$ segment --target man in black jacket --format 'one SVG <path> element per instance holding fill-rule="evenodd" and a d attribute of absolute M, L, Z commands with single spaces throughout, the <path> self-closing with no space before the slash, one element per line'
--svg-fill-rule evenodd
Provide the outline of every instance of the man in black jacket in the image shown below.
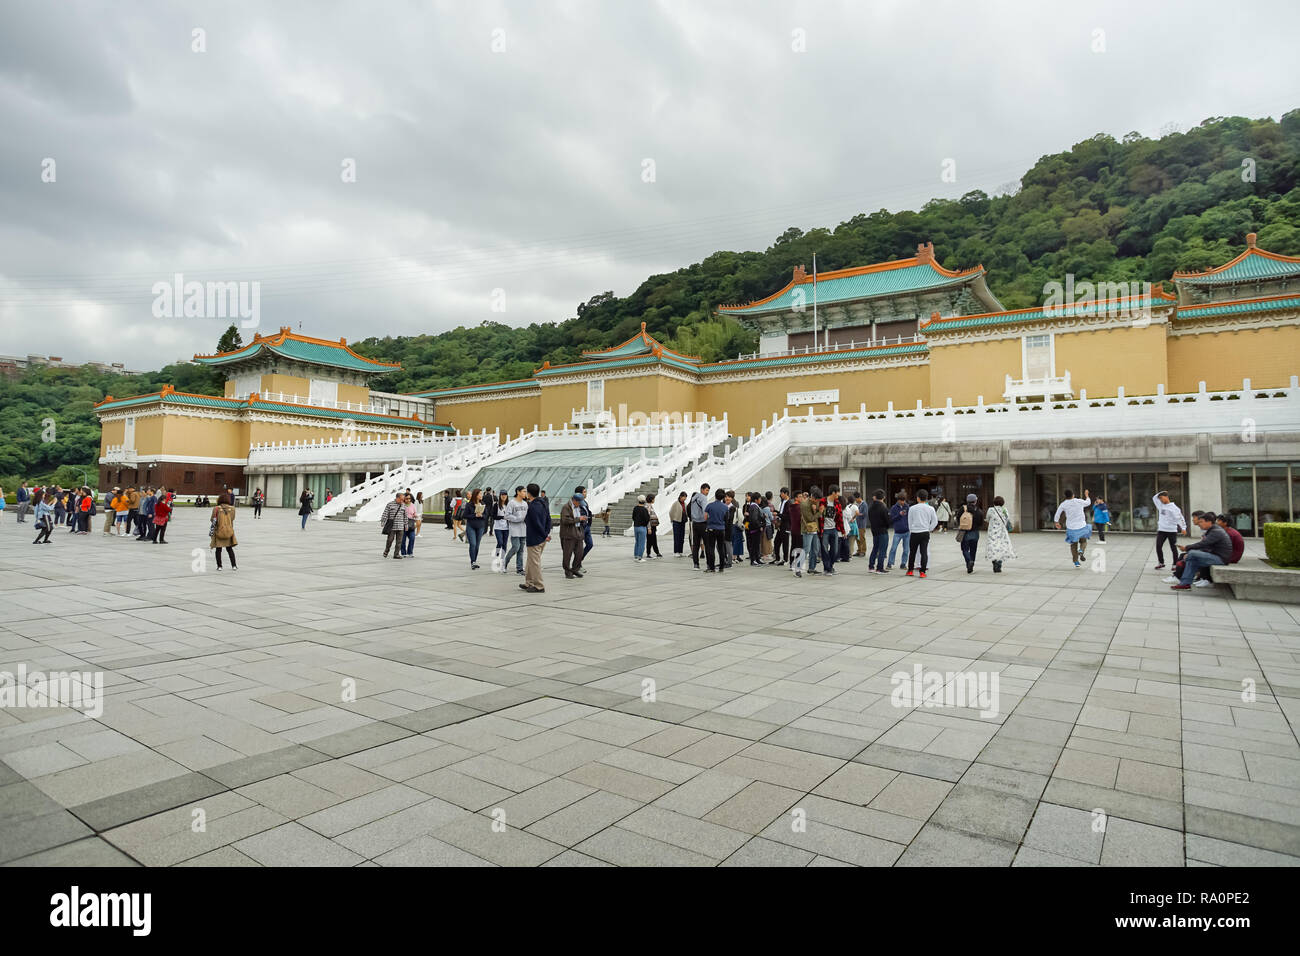
<path fill-rule="evenodd" d="M 885 562 L 889 543 L 890 521 L 889 510 L 885 504 L 885 492 L 878 488 L 874 493 L 866 514 L 866 522 L 872 534 L 872 549 L 870 553 L 868 571 L 876 573 L 885 573 Z M 859 525 L 863 525 L 863 517 L 859 515 Z"/>
<path fill-rule="evenodd" d="M 700 486 L 700 491 L 691 496 L 687 508 L 687 513 L 691 528 L 691 541 L 694 570 L 700 570 L 700 562 L 701 552 L 707 549 L 706 540 L 708 524 L 708 517 L 705 510 L 710 502 L 709 498 L 710 486 L 707 482 Z"/>
<path fill-rule="evenodd" d="M 1232 542 L 1228 535 L 1217 523 L 1217 515 L 1212 512 L 1207 512 L 1193 518 L 1204 533 L 1202 539 L 1190 545 L 1182 546 L 1185 564 L 1179 583 L 1170 587 L 1175 590 L 1189 590 L 1202 568 L 1227 564 L 1232 551 Z"/>
<path fill-rule="evenodd" d="M 774 505 L 774 522 L 776 528 L 773 547 L 773 564 L 782 565 L 788 563 L 790 552 L 791 521 L 798 508 L 791 505 L 789 487 L 781 487 L 780 492 L 780 501 Z"/>
<path fill-rule="evenodd" d="M 529 503 L 528 513 L 525 519 L 527 557 L 524 583 L 519 588 L 531 593 L 540 593 L 544 591 L 541 563 L 543 550 L 550 537 L 552 522 L 548 500 L 542 497 L 540 487 L 535 483 L 530 483 L 527 487 L 525 496 Z"/>

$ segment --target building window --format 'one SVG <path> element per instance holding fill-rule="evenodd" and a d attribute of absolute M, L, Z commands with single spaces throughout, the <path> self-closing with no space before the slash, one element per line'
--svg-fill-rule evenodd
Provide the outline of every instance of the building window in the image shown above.
<path fill-rule="evenodd" d="M 184 471 L 183 482 L 185 484 L 194 484 L 195 480 L 195 471 Z"/>
<path fill-rule="evenodd" d="M 588 380 L 587 387 L 587 399 L 586 406 L 588 410 L 603 410 L 605 406 L 604 393 L 604 379 Z"/>
<path fill-rule="evenodd" d="M 1291 464 L 1230 464 L 1225 467 L 1225 507 L 1233 527 L 1246 536 L 1263 536 L 1262 526 L 1271 522 L 1289 522 L 1300 504 L 1300 464 Z"/>
<path fill-rule="evenodd" d="M 1023 377 L 1027 380 L 1040 380 L 1054 377 L 1054 337 L 1050 333 L 1040 335 L 1030 335 L 1022 337 L 1022 365 Z"/>
<path fill-rule="evenodd" d="M 225 485 L 224 476 L 224 472 L 215 472 L 213 476 L 214 483 L 219 487 L 224 489 Z"/>

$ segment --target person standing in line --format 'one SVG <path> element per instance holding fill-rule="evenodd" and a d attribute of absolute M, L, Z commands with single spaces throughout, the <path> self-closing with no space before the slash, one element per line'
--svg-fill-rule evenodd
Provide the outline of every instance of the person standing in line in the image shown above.
<path fill-rule="evenodd" d="M 1106 529 L 1111 521 L 1111 517 L 1109 511 L 1108 506 L 1102 498 L 1097 498 L 1093 503 L 1093 525 L 1098 534 L 1100 542 L 1104 543 Z"/>
<path fill-rule="evenodd" d="M 298 512 L 301 518 L 301 530 L 305 530 L 308 518 L 313 513 L 312 501 L 315 494 L 308 489 L 304 489 L 300 495 L 300 506 Z"/>
<path fill-rule="evenodd" d="M 918 552 L 920 557 L 919 578 L 925 578 L 928 566 L 928 547 L 931 533 L 938 525 L 935 509 L 927 503 L 928 493 L 923 489 L 918 489 L 915 504 L 908 508 L 906 516 L 908 524 L 908 565 L 907 576 L 912 576 L 915 568 L 915 562 Z"/>
<path fill-rule="evenodd" d="M 582 578 L 583 549 L 585 541 L 585 527 L 587 520 L 583 512 L 583 493 L 575 491 L 573 498 L 561 507 L 560 516 L 560 539 L 562 550 L 562 567 L 566 579 Z"/>
<path fill-rule="evenodd" d="M 169 494 L 161 494 L 154 507 L 152 543 L 159 544 L 166 544 L 165 534 L 172 508 Z"/>
<path fill-rule="evenodd" d="M 102 531 L 104 535 L 110 535 L 115 527 L 116 517 L 116 512 L 114 507 L 114 503 L 120 493 L 120 488 L 115 487 L 110 490 L 106 490 L 104 494 L 104 498 L 105 520 Z"/>
<path fill-rule="evenodd" d="M 115 534 L 119 537 L 124 537 L 126 524 L 130 515 L 129 493 L 131 488 L 124 492 L 118 492 L 113 499 L 114 523 Z"/>
<path fill-rule="evenodd" d="M 1152 499 L 1158 514 L 1158 525 L 1156 539 L 1157 562 L 1155 569 L 1165 568 L 1164 545 L 1166 541 L 1170 544 L 1171 560 L 1176 560 L 1178 556 L 1177 537 L 1187 531 L 1187 522 L 1178 506 L 1171 501 L 1170 494 L 1161 490 Z"/>
<path fill-rule="evenodd" d="M 1053 519 L 1056 528 L 1060 530 L 1062 515 L 1065 519 L 1066 540 L 1069 545 L 1074 566 L 1080 567 L 1082 561 L 1086 561 L 1086 544 L 1091 532 L 1086 519 L 1085 509 L 1087 504 L 1088 493 L 1085 489 L 1083 498 L 1076 498 L 1072 489 L 1064 489 L 1064 499 L 1059 505 Z"/>
<path fill-rule="evenodd" d="M 234 548 L 238 545 L 233 526 L 235 518 L 235 509 L 233 505 L 233 496 L 227 492 L 220 495 L 217 504 L 211 513 L 213 528 L 209 547 L 214 550 L 217 571 L 222 569 L 221 548 L 225 549 L 230 561 L 231 571 L 237 570 Z"/>
<path fill-rule="evenodd" d="M 265 496 L 262 490 L 258 487 L 253 494 L 252 503 L 254 515 L 254 519 L 260 519 L 262 510 L 265 503 Z"/>
<path fill-rule="evenodd" d="M 30 499 L 34 510 L 35 526 L 38 532 L 32 544 L 39 544 L 50 543 L 50 536 L 53 529 L 53 516 L 54 506 L 41 488 L 37 488 L 32 494 Z"/>
<path fill-rule="evenodd" d="M 659 524 L 659 520 L 655 506 L 656 494 L 648 494 L 646 505 L 650 518 L 647 529 L 646 557 L 662 558 L 657 541 L 657 531 Z"/>
<path fill-rule="evenodd" d="M 548 502 L 542 497 L 539 486 L 535 483 L 530 483 L 525 490 L 529 508 L 525 519 L 527 555 L 525 581 L 519 587 L 529 593 L 543 593 L 545 589 L 542 577 L 542 555 L 546 544 L 550 539 L 552 527 L 552 519 Z"/>
<path fill-rule="evenodd" d="M 632 521 L 634 533 L 634 560 L 638 562 L 644 561 L 644 555 L 648 533 L 649 513 L 646 507 L 646 495 L 638 495 L 637 502 L 632 511 Z"/>
<path fill-rule="evenodd" d="M 774 544 L 774 563 L 778 565 L 786 565 L 789 561 L 792 535 L 796 529 L 792 523 L 796 517 L 798 509 L 792 504 L 789 488 L 783 486 L 779 493 L 779 500 L 774 507 L 775 513 L 776 531 Z"/>
<path fill-rule="evenodd" d="M 127 515 L 126 524 L 123 530 L 119 524 L 119 531 L 125 536 L 134 536 L 138 521 L 139 508 L 141 496 L 136 487 L 132 486 L 127 488 L 125 495 L 127 500 Z"/>
<path fill-rule="evenodd" d="M 988 531 L 988 543 L 985 556 L 992 562 L 993 573 L 1001 573 L 1003 562 L 1017 558 L 1010 536 L 1011 521 L 1002 496 L 995 496 L 987 513 Z"/>
<path fill-rule="evenodd" d="M 958 527 L 961 533 L 960 549 L 965 561 L 967 573 L 973 573 L 978 547 L 980 533 L 985 519 L 985 512 L 980 508 L 976 495 L 969 493 L 958 517 Z"/>
<path fill-rule="evenodd" d="M 935 506 L 936 515 L 939 523 L 938 530 L 945 532 L 949 530 L 949 523 L 952 518 L 952 509 L 947 499 L 942 496 L 937 496 L 937 503 Z"/>
<path fill-rule="evenodd" d="M 846 502 L 843 506 L 843 520 L 845 528 L 846 542 L 849 546 L 849 557 L 862 556 L 858 548 L 858 528 L 857 521 L 859 509 L 856 496 L 849 495 Z"/>
<path fill-rule="evenodd" d="M 700 565 L 701 551 L 706 549 L 707 535 L 709 520 L 707 509 L 709 504 L 710 484 L 704 483 L 697 492 L 691 496 L 687 510 L 689 519 L 691 523 L 691 539 L 693 566 L 696 571 L 701 570 Z"/>
<path fill-rule="evenodd" d="M 869 513 L 870 509 L 869 503 L 862 494 L 858 494 L 856 498 L 858 510 L 857 528 L 858 526 L 857 556 L 869 556 L 869 551 L 866 544 L 868 532 L 870 531 Z"/>
<path fill-rule="evenodd" d="M 403 494 L 403 499 L 405 515 L 405 524 L 402 541 L 402 557 L 413 557 L 415 541 L 416 511 L 415 499 L 411 493 L 408 491 Z"/>
<path fill-rule="evenodd" d="M 443 498 L 444 516 L 444 523 L 447 530 L 451 530 L 453 521 L 452 508 L 452 498 L 449 490 L 445 490 Z"/>
<path fill-rule="evenodd" d="M 507 525 L 510 538 L 510 547 L 503 559 L 501 572 L 506 574 L 512 555 L 515 559 L 516 574 L 524 575 L 524 559 L 526 552 L 526 530 L 525 523 L 528 510 L 528 502 L 525 497 L 525 488 L 521 485 L 515 488 L 515 496 L 508 504 L 506 510 Z"/>
<path fill-rule="evenodd" d="M 726 492 L 719 488 L 714 495 L 714 500 L 705 507 L 707 536 L 705 548 L 707 561 L 706 571 L 722 573 L 727 569 L 727 557 L 729 533 L 727 526 L 730 510 L 726 500 Z"/>
<path fill-rule="evenodd" d="M 393 559 L 398 560 L 402 558 L 401 548 L 404 537 L 406 512 L 404 505 L 404 492 L 397 491 L 393 500 L 387 503 L 380 517 L 381 531 L 386 537 L 386 542 L 381 557 L 388 558 L 389 550 L 393 550 Z"/>
<path fill-rule="evenodd" d="M 90 533 L 91 520 L 96 515 L 96 508 L 94 496 L 88 487 L 83 486 L 81 502 L 79 506 L 80 510 L 78 530 L 79 534 L 86 535 Z"/>
<path fill-rule="evenodd" d="M 66 514 L 66 502 L 61 488 L 56 485 L 53 495 L 53 522 L 56 526 L 62 523 Z"/>
<path fill-rule="evenodd" d="M 877 573 L 885 573 L 885 562 L 889 541 L 890 524 L 889 511 L 884 501 L 885 495 L 883 489 L 877 489 L 867 510 L 867 523 L 872 535 L 872 547 L 869 558 L 869 571 Z"/>
<path fill-rule="evenodd" d="M 1184 566 L 1181 578 L 1170 589 L 1177 590 L 1189 590 L 1203 569 L 1228 564 L 1232 553 L 1232 543 L 1226 532 L 1217 522 L 1217 515 L 1212 512 L 1206 512 L 1194 520 L 1203 533 L 1203 537 L 1198 541 L 1182 547 Z"/>
<path fill-rule="evenodd" d="M 839 498 L 838 486 L 831 485 L 825 498 L 819 502 L 823 569 L 825 574 L 833 576 L 837 573 L 834 569 L 839 550 L 839 537 L 844 531 L 843 513 Z"/>
<path fill-rule="evenodd" d="M 155 489 L 148 488 L 140 502 L 136 526 L 133 533 L 138 542 L 147 542 L 152 526 L 152 521 L 155 505 L 157 500 Z"/>
<path fill-rule="evenodd" d="M 502 571 L 505 567 L 505 557 L 509 548 L 509 523 L 507 515 L 509 510 L 510 500 L 507 492 L 503 489 L 498 494 L 493 525 L 493 531 L 496 545 L 495 554 L 500 556 L 502 560 Z"/>
<path fill-rule="evenodd" d="M 760 539 L 760 562 L 769 564 L 774 562 L 773 556 L 774 550 L 773 540 L 776 518 L 774 511 L 772 492 L 766 491 L 760 501 L 760 508 L 763 518 L 763 530 Z"/>
<path fill-rule="evenodd" d="M 742 516 L 744 532 L 750 567 L 756 567 L 761 565 L 761 540 L 766 526 L 759 501 L 760 495 L 754 491 L 746 494 L 746 502 Z"/>
<path fill-rule="evenodd" d="M 16 492 L 16 523 L 25 523 L 26 519 L 26 515 L 30 512 L 31 507 L 31 493 L 28 488 L 28 482 L 22 481 Z"/>
<path fill-rule="evenodd" d="M 889 515 L 893 533 L 893 541 L 889 550 L 888 562 L 886 570 L 892 570 L 895 565 L 895 559 L 901 543 L 902 551 L 902 558 L 897 561 L 900 567 L 910 553 L 910 526 L 907 518 L 908 506 L 906 492 L 900 491 L 895 495 L 896 500 L 889 510 Z"/>
<path fill-rule="evenodd" d="M 472 490 L 462 507 L 461 517 L 464 523 L 465 535 L 468 545 L 468 553 L 471 570 L 478 570 L 478 556 L 481 540 L 485 532 L 486 524 L 484 516 L 486 507 L 481 497 L 481 490 L 476 488 Z"/>
<path fill-rule="evenodd" d="M 730 547 L 727 552 L 727 567 L 731 568 L 738 559 L 744 556 L 744 535 L 740 513 L 740 506 L 737 500 L 734 490 L 726 490 L 725 501 L 728 507 L 727 531 Z"/>
<path fill-rule="evenodd" d="M 678 558 L 684 557 L 684 550 L 686 519 L 686 508 L 688 497 L 685 492 L 680 492 L 677 499 L 670 508 L 669 515 L 673 530 L 673 557 Z"/>
<path fill-rule="evenodd" d="M 809 575 L 818 575 L 817 564 L 821 548 L 821 526 L 824 510 L 821 504 L 821 488 L 814 484 L 800 502 L 800 514 L 804 565 Z M 796 577 L 802 577 L 801 571 L 796 570 Z"/>

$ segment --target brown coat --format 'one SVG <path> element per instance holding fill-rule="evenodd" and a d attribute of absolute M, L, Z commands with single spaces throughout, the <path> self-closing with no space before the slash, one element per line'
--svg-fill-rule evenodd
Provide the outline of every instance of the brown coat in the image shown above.
<path fill-rule="evenodd" d="M 227 504 L 221 504 L 213 508 L 212 517 L 216 519 L 216 531 L 211 537 L 209 548 L 234 547 L 238 545 L 234 532 L 235 508 Z"/>
<path fill-rule="evenodd" d="M 568 501 L 562 507 L 560 513 L 560 540 L 585 540 L 585 526 L 577 521 L 574 512 L 572 501 Z"/>

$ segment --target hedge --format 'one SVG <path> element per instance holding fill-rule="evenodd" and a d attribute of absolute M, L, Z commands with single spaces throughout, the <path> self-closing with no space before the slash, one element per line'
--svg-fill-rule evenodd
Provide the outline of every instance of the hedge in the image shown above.
<path fill-rule="evenodd" d="M 1274 522 L 1263 524 L 1265 548 L 1267 558 L 1272 564 L 1282 567 L 1300 567 L 1300 522 Z"/>

